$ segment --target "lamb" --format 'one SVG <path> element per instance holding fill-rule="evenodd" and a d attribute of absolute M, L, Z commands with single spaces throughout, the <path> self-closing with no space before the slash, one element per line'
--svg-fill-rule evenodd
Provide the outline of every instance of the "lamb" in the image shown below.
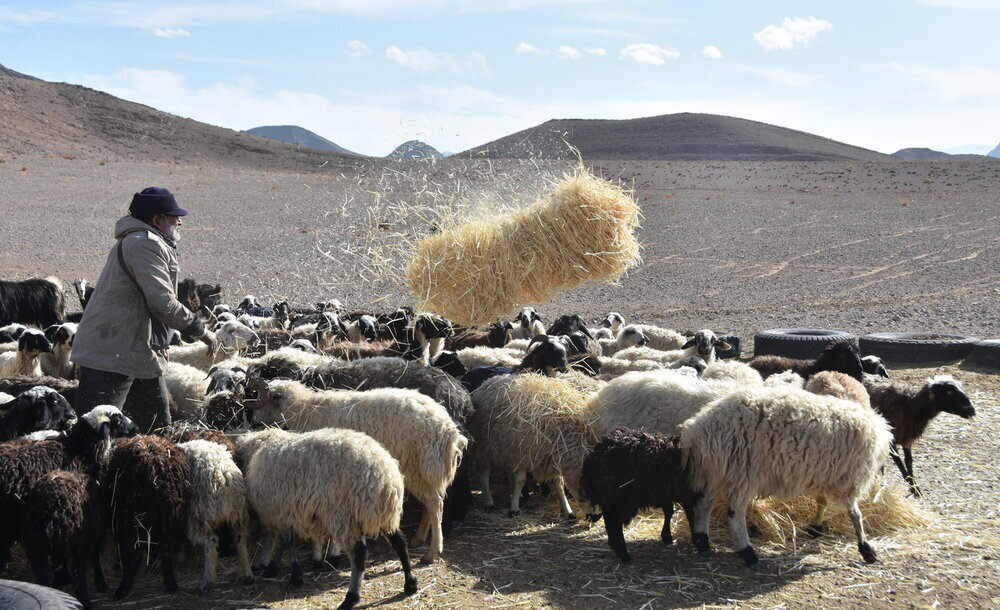
<path fill-rule="evenodd" d="M 326 428 L 316 431 L 299 434 L 273 429 L 241 435 L 238 440 L 239 453 L 246 466 L 247 500 L 264 527 L 274 533 L 290 533 L 295 536 L 322 540 L 331 539 L 342 549 L 349 550 L 352 579 L 340 610 L 350 610 L 359 601 L 367 551 L 365 537 L 387 536 L 400 561 L 404 576 L 404 595 L 411 595 L 417 591 L 417 581 L 412 572 L 405 538 L 399 529 L 404 495 L 404 479 L 397 462 L 377 441 L 362 433 L 350 430 Z M 290 545 L 292 553 L 292 586 L 299 586 L 303 581 L 294 547 Z"/>
<path fill-rule="evenodd" d="M 376 340 L 378 339 L 377 321 L 375 317 L 370 315 L 360 315 L 357 319 L 350 322 L 347 326 L 347 332 L 348 340 L 354 343 L 363 343 Z"/>
<path fill-rule="evenodd" d="M 512 338 L 513 326 L 508 322 L 495 322 L 489 326 L 487 330 L 483 331 L 477 330 L 468 330 L 450 340 L 448 348 L 455 351 L 467 348 L 479 346 L 485 346 L 493 348 L 501 348 L 509 342 Z"/>
<path fill-rule="evenodd" d="M 530 340 L 537 336 L 545 333 L 545 327 L 540 316 L 533 307 L 523 307 L 515 318 L 517 324 L 512 327 L 512 338 Z"/>
<path fill-rule="evenodd" d="M 512 482 L 508 517 L 519 515 L 521 491 L 529 472 L 537 482 L 555 481 L 561 512 L 566 519 L 576 519 L 563 490 L 563 481 L 577 498 L 582 498 L 580 480 L 584 458 L 588 451 L 597 441 L 587 412 L 585 394 L 563 381 L 536 374 L 525 373 L 495 376 L 484 382 L 473 394 L 475 409 L 469 425 L 477 441 L 474 448 L 475 467 L 478 471 L 486 510 L 492 510 L 494 506 L 489 484 L 490 472 L 496 470 L 506 473 Z"/>
<path fill-rule="evenodd" d="M 205 372 L 192 366 L 171 361 L 167 363 L 166 370 L 163 377 L 176 410 L 171 417 L 186 421 L 201 421 L 204 417 L 204 404 L 209 385 L 209 377 L 206 377 Z"/>
<path fill-rule="evenodd" d="M 157 436 L 144 435 L 129 439 L 117 445 L 112 452 L 103 485 L 111 493 L 110 508 L 114 533 L 122 564 L 122 577 L 115 595 L 116 599 L 123 599 L 133 588 L 139 565 L 139 540 L 151 540 L 157 544 L 162 567 L 164 585 L 167 592 L 177 591 L 174 563 L 175 555 L 185 540 L 189 506 L 192 490 L 190 479 L 190 465 L 186 456 L 173 442 Z"/>
<path fill-rule="evenodd" d="M 190 467 L 191 499 L 188 513 L 187 534 L 191 543 L 201 545 L 204 550 L 204 572 L 199 591 L 203 593 L 207 592 L 216 579 L 218 558 L 219 531 L 224 530 L 234 537 L 237 551 L 240 570 L 246 584 L 253 582 L 247 547 L 247 534 L 249 517 L 244 476 L 231 455 L 222 445 L 206 440 L 192 440 L 176 445 L 185 453 Z"/>
<path fill-rule="evenodd" d="M 0 377 L 9 377 L 17 375 L 42 376 L 42 371 L 40 358 L 42 354 L 51 353 L 52 345 L 41 330 L 28 328 L 19 336 L 17 351 L 0 353 Z"/>
<path fill-rule="evenodd" d="M 41 355 L 40 363 L 44 375 L 72 379 L 77 377 L 78 367 L 69 360 L 73 341 L 78 328 L 77 323 L 66 322 L 62 324 L 51 326 L 44 331 L 45 336 L 53 345 L 52 352 Z"/>
<path fill-rule="evenodd" d="M 65 302 L 62 283 L 56 278 L 51 276 L 44 279 L 33 278 L 21 281 L 8 281 L 0 280 L 0 326 L 15 322 L 45 328 L 54 324 L 61 324 L 65 318 Z"/>
<path fill-rule="evenodd" d="M 589 338 L 593 339 L 593 337 L 582 318 L 582 317 L 576 314 L 566 314 L 561 316 L 547 329 L 546 334 L 551 336 L 556 335 L 569 335 L 574 332 L 581 332 Z"/>
<path fill-rule="evenodd" d="M 634 360 L 624 360 L 612 357 L 601 357 L 599 361 L 601 365 L 601 379 L 610 380 L 619 377 L 629 372 L 659 370 L 664 368 L 663 364 L 655 361 L 642 359 Z"/>
<path fill-rule="evenodd" d="M 814 360 L 803 360 L 771 355 L 756 356 L 747 363 L 760 372 L 765 379 L 773 374 L 788 370 L 792 370 L 804 378 L 808 378 L 819 371 L 830 370 L 842 372 L 858 380 L 863 382 L 863 366 L 857 348 L 848 341 L 836 341 L 825 348 L 823 352 Z"/>
<path fill-rule="evenodd" d="M 23 392 L 37 386 L 44 386 L 54 389 L 68 401 L 70 405 L 74 405 L 79 381 L 60 378 L 41 376 L 16 375 L 10 377 L 0 378 L 0 392 L 16 397 Z"/>
<path fill-rule="evenodd" d="M 882 359 L 873 355 L 869 355 L 861 358 L 863 368 L 865 375 L 873 375 L 885 378 L 889 378 L 888 372 Z"/>
<path fill-rule="evenodd" d="M 38 430 L 66 430 L 76 423 L 76 415 L 67 400 L 50 387 L 36 386 L 20 394 L 13 400 L 14 405 L 7 409 L 0 420 L 0 441 L 9 441 Z"/>
<path fill-rule="evenodd" d="M 623 349 L 615 353 L 614 357 L 627 360 L 646 359 L 666 364 L 670 364 L 690 356 L 697 356 L 702 358 L 708 365 L 716 361 L 716 348 L 726 350 L 731 349 L 730 345 L 716 336 L 712 330 L 704 329 L 696 332 L 694 336 L 686 341 L 679 349 L 668 351 L 659 350 L 651 347 L 649 340 L 645 347 L 631 347 Z"/>
<path fill-rule="evenodd" d="M 816 394 L 827 395 L 855 402 L 871 409 L 870 396 L 864 385 L 855 379 L 843 373 L 832 371 L 821 371 L 811 377 L 804 386 L 805 390 Z"/>
<path fill-rule="evenodd" d="M 605 436 L 584 460 L 582 475 L 583 498 L 602 510 L 609 545 L 623 562 L 631 561 L 623 535 L 623 526 L 627 526 L 640 510 L 655 506 L 664 510 L 664 521 L 661 532 L 662 543 L 669 545 L 673 543 L 670 526 L 675 502 L 681 503 L 690 525 L 693 525 L 693 509 L 698 497 L 691 489 L 688 482 L 689 473 L 683 466 L 683 456 L 678 446 L 679 436 L 666 436 L 628 429 L 618 429 Z M 595 515 L 587 515 L 590 520 L 600 519 Z"/>
<path fill-rule="evenodd" d="M 669 351 L 681 349 L 684 344 L 688 342 L 688 338 L 674 330 L 648 324 L 637 324 L 639 328 L 647 338 L 647 347 L 663 351 Z"/>
<path fill-rule="evenodd" d="M 889 422 L 893 430 L 891 454 L 894 462 L 909 486 L 912 494 L 919 497 L 921 493 L 914 480 L 911 447 L 921 436 L 932 419 L 942 412 L 950 413 L 968 420 L 975 415 L 975 407 L 960 382 L 950 375 L 940 375 L 926 379 L 921 387 L 897 381 L 882 380 L 876 377 L 866 377 L 864 384 L 871 398 L 871 406 Z M 898 455 L 897 444 L 903 447 L 905 464 Z"/>
<path fill-rule="evenodd" d="M 520 365 L 525 353 L 523 352 L 506 348 L 498 348 L 483 346 L 467 347 L 456 352 L 457 357 L 468 371 L 483 366 L 502 366 L 512 368 Z"/>
<path fill-rule="evenodd" d="M 438 558 L 443 548 L 442 515 L 447 486 L 454 480 L 461 456 L 468 442 L 442 405 L 416 390 L 397 388 L 378 388 L 360 392 L 347 390 L 314 390 L 296 381 L 282 380 L 263 382 L 258 380 L 249 382 L 256 385 L 258 399 L 244 403 L 252 410 L 254 421 L 266 424 L 280 423 L 294 430 L 306 431 L 326 427 L 343 427 L 367 433 L 382 444 L 400 463 L 400 467 L 406 478 L 406 489 L 425 506 L 424 516 L 414 538 L 414 545 L 422 542 L 431 529 L 430 545 L 420 563 L 431 563 Z"/>
<path fill-rule="evenodd" d="M 239 322 L 225 322 L 218 332 L 219 346 L 214 352 L 201 343 L 186 346 L 172 347 L 168 350 L 169 361 L 188 365 L 206 372 L 217 362 L 231 357 L 260 342 L 259 336 L 250 328 Z"/>
<path fill-rule="evenodd" d="M 614 339 L 598 339 L 602 349 L 603 355 L 610 356 L 619 351 L 630 347 L 646 345 L 647 339 L 640 328 L 636 325 L 628 325 L 621 328 Z"/>
<path fill-rule="evenodd" d="M 872 410 L 853 402 L 791 388 L 753 388 L 735 392 L 705 408 L 682 427 L 680 447 L 687 452 L 692 488 L 703 495 L 695 506 L 693 536 L 697 549 L 703 553 L 711 552 L 708 541 L 708 519 L 717 494 L 724 491 L 729 502 L 730 527 L 735 550 L 749 568 L 759 567 L 760 563 L 747 535 L 746 506 L 755 498 L 775 495 L 789 498 L 811 492 L 818 496 L 813 529 L 819 530 L 828 495 L 844 498 L 854 525 L 859 552 L 867 563 L 877 562 L 877 555 L 865 538 L 858 501 L 868 491 L 889 451 L 891 432 L 885 420 Z"/>
<path fill-rule="evenodd" d="M 11 323 L 0 328 L 0 344 L 4 345 L 14 343 L 14 346 L 10 349 L 0 349 L 0 351 L 12 351 L 16 350 L 16 343 L 18 339 L 27 327 L 18 323 Z"/>

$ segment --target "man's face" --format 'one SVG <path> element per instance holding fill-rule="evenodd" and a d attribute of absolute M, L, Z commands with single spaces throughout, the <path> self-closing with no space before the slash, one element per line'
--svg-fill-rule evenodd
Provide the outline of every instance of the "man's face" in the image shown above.
<path fill-rule="evenodd" d="M 179 228 L 182 224 L 182 220 L 180 216 L 168 215 L 158 215 L 153 218 L 153 226 L 158 229 L 161 233 L 173 242 L 178 242 L 180 237 Z"/>

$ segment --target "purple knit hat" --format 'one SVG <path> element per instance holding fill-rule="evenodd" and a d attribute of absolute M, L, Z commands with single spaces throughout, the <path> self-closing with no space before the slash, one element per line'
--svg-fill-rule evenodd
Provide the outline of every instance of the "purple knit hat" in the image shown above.
<path fill-rule="evenodd" d="M 129 215 L 144 221 L 148 221 L 159 214 L 178 216 L 184 216 L 188 214 L 186 210 L 179 207 L 173 194 L 168 189 L 160 187 L 149 187 L 134 195 L 129 210 Z"/>

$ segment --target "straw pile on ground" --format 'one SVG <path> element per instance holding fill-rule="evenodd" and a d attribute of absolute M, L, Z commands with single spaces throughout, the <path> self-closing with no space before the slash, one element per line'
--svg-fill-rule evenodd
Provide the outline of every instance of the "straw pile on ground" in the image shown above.
<path fill-rule="evenodd" d="M 408 267 L 407 278 L 419 309 L 432 311 L 464 325 L 481 325 L 512 315 L 519 305 L 544 303 L 563 290 L 574 288 L 588 281 L 613 281 L 640 262 L 639 245 L 634 235 L 640 219 L 639 208 L 628 191 L 579 168 L 576 173 L 556 186 L 553 192 L 528 207 L 456 224 L 418 242 Z"/>

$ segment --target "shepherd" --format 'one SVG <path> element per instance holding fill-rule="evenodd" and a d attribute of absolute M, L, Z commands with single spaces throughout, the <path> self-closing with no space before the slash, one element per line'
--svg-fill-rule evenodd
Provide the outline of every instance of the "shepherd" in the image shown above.
<path fill-rule="evenodd" d="M 164 379 L 171 328 L 202 342 L 214 351 L 218 345 L 214 333 L 207 329 L 200 318 L 177 300 L 178 261 L 177 248 L 183 218 L 189 213 L 179 206 L 174 195 L 167 188 L 149 187 L 134 195 L 127 215 L 118 220 L 114 229 L 116 244 L 111 250 L 81 321 L 73 343 L 71 360 L 80 366 L 78 391 L 75 408 L 80 416 L 98 405 L 110 404 L 121 408 L 143 432 L 171 423 L 167 390 Z"/>

